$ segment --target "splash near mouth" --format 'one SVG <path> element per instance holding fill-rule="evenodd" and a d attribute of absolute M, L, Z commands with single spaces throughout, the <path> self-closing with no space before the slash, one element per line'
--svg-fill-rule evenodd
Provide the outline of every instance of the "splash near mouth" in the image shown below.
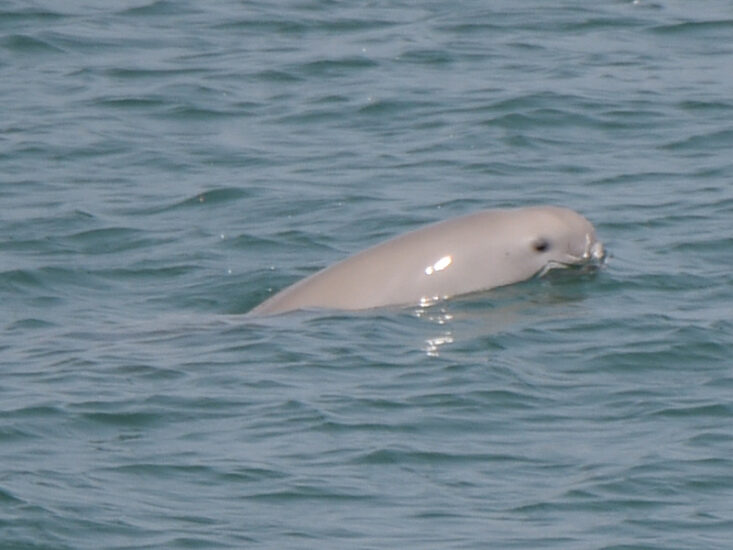
<path fill-rule="evenodd" d="M 562 270 L 567 270 L 584 273 L 591 273 L 596 271 L 604 265 L 607 257 L 606 251 L 603 244 L 599 241 L 591 242 L 589 237 L 586 248 L 582 256 L 570 256 L 567 262 L 552 260 L 545 265 L 536 275 L 536 277 L 542 277 L 551 271 Z"/>
<path fill-rule="evenodd" d="M 604 245 L 599 241 L 595 241 L 591 246 L 589 252 L 590 260 L 599 263 L 604 263 L 606 258 L 606 253 Z"/>
<path fill-rule="evenodd" d="M 605 258 L 606 254 L 604 246 L 602 242 L 598 241 L 591 237 L 591 234 L 586 234 L 585 237 L 586 245 L 582 257 L 578 258 L 577 263 L 594 262 L 602 262 Z"/>

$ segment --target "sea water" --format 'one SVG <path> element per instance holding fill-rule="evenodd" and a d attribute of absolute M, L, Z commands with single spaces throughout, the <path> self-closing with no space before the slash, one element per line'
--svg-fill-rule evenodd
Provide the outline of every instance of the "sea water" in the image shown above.
<path fill-rule="evenodd" d="M 337 2 L 329 0 L 253 2 L 9 0 L 0 4 L 0 545 L 16 549 L 247 548 L 319 548 L 724 549 L 733 541 L 733 8 L 727 1 L 641 0 L 530 2 Z M 428 223 L 483 209 L 548 203 L 571 207 L 591 219 L 610 254 L 600 272 L 552 276 L 434 305 L 351 313 L 321 310 L 257 319 L 244 314 L 274 291 L 369 245 Z"/>

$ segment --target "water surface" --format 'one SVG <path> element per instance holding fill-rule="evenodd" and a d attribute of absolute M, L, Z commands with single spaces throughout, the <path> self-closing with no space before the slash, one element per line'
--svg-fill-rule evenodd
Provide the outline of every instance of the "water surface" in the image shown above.
<path fill-rule="evenodd" d="M 507 2 L 373 2 L 364 6 L 320 0 L 278 3 L 129 1 L 115 2 L 7 2 L 0 7 L 0 327 L 0 533 L 7 548 L 394 548 L 728 548 L 733 535 L 733 379 L 730 360 L 733 343 L 733 185 L 733 10 L 728 2 Z M 592 220 L 612 255 L 600 274 L 537 280 L 423 309 L 303 313 L 255 320 L 242 315 L 273 292 L 355 251 L 423 224 L 479 210 L 542 203 L 569 206 Z"/>

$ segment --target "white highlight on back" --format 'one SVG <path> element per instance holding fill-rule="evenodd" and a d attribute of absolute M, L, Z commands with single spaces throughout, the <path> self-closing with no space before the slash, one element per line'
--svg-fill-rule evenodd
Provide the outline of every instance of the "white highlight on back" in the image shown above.
<path fill-rule="evenodd" d="M 431 275 L 436 272 L 444 269 L 449 266 L 452 262 L 452 256 L 448 255 L 441 258 L 432 265 L 425 268 L 425 272 L 427 275 Z"/>

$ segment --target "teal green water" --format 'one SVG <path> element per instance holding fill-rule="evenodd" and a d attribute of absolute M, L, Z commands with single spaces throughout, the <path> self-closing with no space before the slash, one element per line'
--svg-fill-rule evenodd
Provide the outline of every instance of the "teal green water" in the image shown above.
<path fill-rule="evenodd" d="M 246 548 L 340 548 L 727 549 L 733 537 L 733 9 L 728 1 L 496 2 L 292 2 L 48 1 L 0 3 L 0 547 L 17 549 Z M 592 219 L 611 256 L 601 272 L 540 279 L 423 309 L 304 313 L 255 320 L 242 315 L 272 292 L 355 251 L 420 225 L 481 209 L 539 203 L 567 205 Z"/>

